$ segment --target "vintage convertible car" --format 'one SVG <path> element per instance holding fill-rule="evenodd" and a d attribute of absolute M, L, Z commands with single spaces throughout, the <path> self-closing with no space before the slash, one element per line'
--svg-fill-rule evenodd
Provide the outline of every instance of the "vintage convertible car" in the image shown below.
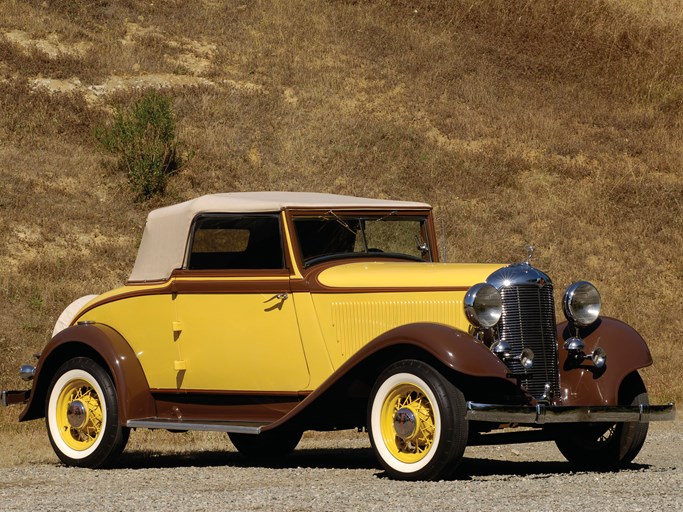
<path fill-rule="evenodd" d="M 674 418 L 674 404 L 651 406 L 638 370 L 653 363 L 642 336 L 621 321 L 600 316 L 600 296 L 593 285 L 583 280 L 570 285 L 561 299 L 566 320 L 556 325 L 554 289 L 550 278 L 527 261 L 510 265 L 440 263 L 432 211 L 428 204 L 308 193 L 263 192 L 209 195 L 150 212 L 132 273 L 125 286 L 98 296 L 83 297 L 67 308 L 58 321 L 53 335 L 34 366 L 24 365 L 19 374 L 33 382 L 31 391 L 2 391 L 3 404 L 26 403 L 20 422 L 45 417 L 50 442 L 59 458 L 67 465 L 94 467 L 110 464 L 123 451 L 131 428 L 225 431 L 239 451 L 248 456 L 275 458 L 292 452 L 305 430 L 367 429 L 375 455 L 390 477 L 402 479 L 439 479 L 453 473 L 467 444 L 505 442 L 543 440 L 552 439 L 570 462 L 581 467 L 617 468 L 631 462 L 643 445 L 650 421 Z"/>

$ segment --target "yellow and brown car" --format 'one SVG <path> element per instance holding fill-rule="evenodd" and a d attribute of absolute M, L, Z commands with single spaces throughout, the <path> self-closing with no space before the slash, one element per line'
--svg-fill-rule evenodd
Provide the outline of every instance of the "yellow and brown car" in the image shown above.
<path fill-rule="evenodd" d="M 2 391 L 3 404 L 25 403 L 20 422 L 45 417 L 49 440 L 64 464 L 97 468 L 111 463 L 123 451 L 131 428 L 223 431 L 246 456 L 276 458 L 292 452 L 305 430 L 367 428 L 376 457 L 390 476 L 401 479 L 439 479 L 456 470 L 468 443 L 512 442 L 514 431 L 500 427 L 522 426 L 520 440 L 553 439 L 570 462 L 581 467 L 618 468 L 632 461 L 644 443 L 649 421 L 674 418 L 674 405 L 650 405 L 638 370 L 653 363 L 642 336 L 621 321 L 600 316 L 600 297 L 594 285 L 581 280 L 569 286 L 561 299 L 566 321 L 556 324 L 554 288 L 550 278 L 527 262 L 510 265 L 440 263 L 431 207 L 427 204 L 308 193 L 261 192 L 210 195 L 150 212 L 130 279 L 122 288 L 76 300 L 61 316 L 35 367 L 24 365 L 19 373 L 33 383 L 30 391 Z"/>

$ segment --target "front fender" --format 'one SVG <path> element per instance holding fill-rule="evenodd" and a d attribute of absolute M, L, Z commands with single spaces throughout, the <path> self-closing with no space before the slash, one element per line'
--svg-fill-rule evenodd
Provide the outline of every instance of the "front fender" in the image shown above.
<path fill-rule="evenodd" d="M 462 374 L 474 377 L 488 377 L 508 379 L 509 370 L 506 365 L 485 346 L 469 334 L 446 325 L 430 323 L 415 323 L 398 327 L 383 334 L 366 345 L 341 366 L 339 370 L 356 365 L 360 361 L 366 359 L 373 354 L 392 346 L 399 345 L 409 345 L 427 352 L 451 369 Z"/>
<path fill-rule="evenodd" d="M 409 357 L 415 357 L 420 353 L 427 354 L 452 370 L 466 376 L 486 378 L 498 378 L 515 385 L 517 381 L 508 377 L 509 371 L 505 364 L 486 347 L 468 334 L 447 325 L 430 323 L 415 323 L 398 327 L 384 333 L 367 344 L 347 360 L 326 380 L 293 409 L 279 420 L 261 429 L 264 431 L 276 428 L 290 421 L 304 411 L 309 409 L 311 405 L 324 399 L 325 395 L 366 363 L 371 362 L 371 368 L 364 368 L 364 372 L 379 374 L 385 365 L 390 364 L 393 360 L 382 361 L 382 353 L 386 353 L 389 358 L 399 354 Z"/>
<path fill-rule="evenodd" d="M 607 353 L 607 364 L 601 369 L 596 369 L 590 361 L 578 365 L 573 362 L 564 346 L 565 341 L 573 335 L 566 321 L 557 326 L 558 349 L 560 373 L 560 385 L 563 405 L 618 405 L 619 388 L 626 376 L 637 370 L 652 365 L 652 357 L 644 340 L 634 329 L 623 322 L 609 317 L 602 317 L 592 325 L 581 329 L 580 335 L 585 345 L 585 353 L 589 354 L 598 347 L 602 347 Z"/>
<path fill-rule="evenodd" d="M 20 415 L 19 421 L 25 421 L 44 417 L 48 388 L 56 371 L 65 361 L 74 357 L 92 357 L 105 365 L 112 377 L 117 390 L 120 422 L 124 425 L 128 419 L 155 416 L 154 402 L 141 366 L 134 352 L 124 338 L 111 327 L 101 324 L 85 324 L 70 327 L 59 332 L 45 347 L 38 362 L 29 401 Z"/>

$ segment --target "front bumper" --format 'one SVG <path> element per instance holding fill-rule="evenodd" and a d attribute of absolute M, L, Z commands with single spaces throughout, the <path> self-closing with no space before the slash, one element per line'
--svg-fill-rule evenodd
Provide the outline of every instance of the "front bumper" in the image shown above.
<path fill-rule="evenodd" d="M 578 423 L 589 422 L 594 423 L 637 422 L 646 423 L 652 421 L 666 421 L 675 419 L 675 405 L 671 403 L 664 405 L 616 406 L 552 406 L 544 404 L 538 404 L 534 406 L 522 406 L 487 404 L 467 402 L 466 420 L 492 422 L 503 424 L 507 423 L 538 425 L 560 423 Z"/>

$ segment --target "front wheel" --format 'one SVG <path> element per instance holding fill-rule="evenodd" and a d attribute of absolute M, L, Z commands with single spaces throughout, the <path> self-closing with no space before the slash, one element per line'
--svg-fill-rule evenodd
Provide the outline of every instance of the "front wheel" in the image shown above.
<path fill-rule="evenodd" d="M 597 470 L 612 470 L 621 468 L 632 462 L 642 448 L 648 432 L 648 423 L 632 422 L 623 422 L 612 424 L 601 423 L 589 424 L 577 424 L 566 427 L 556 439 L 556 444 L 560 451 L 570 463 L 580 469 Z M 638 374 L 634 373 L 628 377 L 622 385 L 619 403 L 625 405 L 649 405 L 648 396 L 642 380 Z"/>
<path fill-rule="evenodd" d="M 109 374 L 99 365 L 89 358 L 79 357 L 65 362 L 57 371 L 49 387 L 46 408 L 46 424 L 50 442 L 55 452 L 62 462 L 71 466 L 94 468 L 108 465 L 122 452 L 128 439 L 129 429 L 119 425 L 117 393 Z"/>
<path fill-rule="evenodd" d="M 370 439 L 375 454 L 389 476 L 403 480 L 436 480 L 447 476 L 454 471 L 462 458 L 468 437 L 468 424 L 465 418 L 465 399 L 461 391 L 430 365 L 418 360 L 404 360 L 392 364 L 379 376 L 371 393 L 368 409 L 368 422 Z"/>

